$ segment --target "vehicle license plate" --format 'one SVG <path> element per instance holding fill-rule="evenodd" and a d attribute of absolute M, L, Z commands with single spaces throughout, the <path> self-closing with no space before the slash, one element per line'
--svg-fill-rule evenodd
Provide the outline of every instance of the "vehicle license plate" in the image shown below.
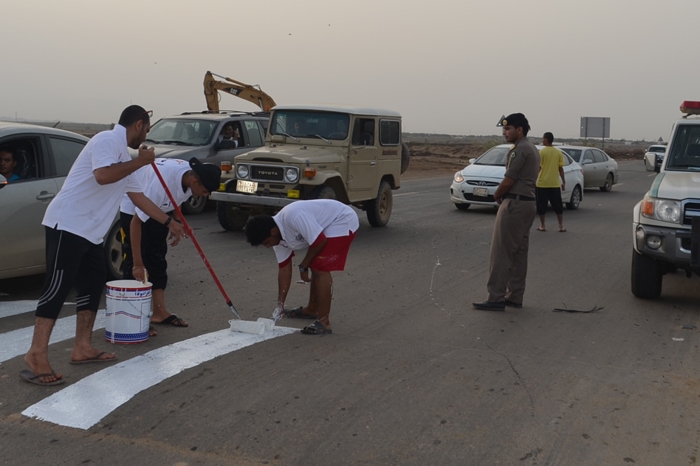
<path fill-rule="evenodd" d="M 473 195 L 476 196 L 483 197 L 487 197 L 488 195 L 488 188 L 474 188 L 473 191 Z"/>
<path fill-rule="evenodd" d="M 257 190 L 258 183 L 256 182 L 241 180 L 237 180 L 236 191 L 245 193 L 249 193 L 254 194 Z"/>

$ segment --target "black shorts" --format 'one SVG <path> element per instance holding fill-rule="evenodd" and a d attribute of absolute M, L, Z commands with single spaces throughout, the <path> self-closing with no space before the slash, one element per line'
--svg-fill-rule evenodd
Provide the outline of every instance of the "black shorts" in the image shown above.
<path fill-rule="evenodd" d="M 42 318 L 57 319 L 61 309 L 71 289 L 75 286 L 77 292 L 76 301 L 76 311 L 82 311 L 87 310 L 97 312 L 99 304 L 104 288 L 107 272 L 103 246 L 92 243 L 86 239 L 71 233 L 53 228 L 45 227 L 46 241 L 46 272 L 44 284 L 35 315 Z"/>
<path fill-rule="evenodd" d="M 149 218 L 146 222 L 142 223 L 141 234 L 141 253 L 144 266 L 148 273 L 148 281 L 153 284 L 152 289 L 165 289 L 167 285 L 167 266 L 166 255 L 168 246 L 167 241 L 169 233 L 169 228 L 154 220 Z M 124 279 L 133 279 L 132 271 L 133 265 L 133 260 L 131 247 L 130 224 L 133 216 L 122 212 L 120 215 L 121 226 L 124 231 L 122 249 L 124 256 L 123 267 Z"/>
<path fill-rule="evenodd" d="M 544 215 L 547 209 L 548 203 L 551 203 L 552 208 L 556 214 L 563 214 L 563 205 L 561 195 L 561 188 L 542 188 L 536 187 L 536 197 L 537 213 L 540 215 Z"/>

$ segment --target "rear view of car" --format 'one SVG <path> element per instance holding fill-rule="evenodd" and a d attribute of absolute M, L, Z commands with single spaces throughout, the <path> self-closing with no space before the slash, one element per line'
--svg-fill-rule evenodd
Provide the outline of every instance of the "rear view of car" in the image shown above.
<path fill-rule="evenodd" d="M 666 152 L 666 145 L 653 145 L 649 147 L 644 155 L 644 161 L 645 167 L 647 171 L 658 171 L 663 163 Z"/>

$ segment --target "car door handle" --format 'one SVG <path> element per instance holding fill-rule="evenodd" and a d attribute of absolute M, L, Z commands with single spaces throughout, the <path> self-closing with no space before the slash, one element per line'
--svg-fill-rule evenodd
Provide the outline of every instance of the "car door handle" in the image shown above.
<path fill-rule="evenodd" d="M 49 193 L 46 191 L 42 191 L 36 198 L 36 199 L 41 201 L 45 200 L 49 200 L 55 197 L 55 194 L 53 193 Z"/>
<path fill-rule="evenodd" d="M 370 166 L 375 166 L 376 164 L 376 162 L 375 161 L 371 161 L 370 164 Z"/>

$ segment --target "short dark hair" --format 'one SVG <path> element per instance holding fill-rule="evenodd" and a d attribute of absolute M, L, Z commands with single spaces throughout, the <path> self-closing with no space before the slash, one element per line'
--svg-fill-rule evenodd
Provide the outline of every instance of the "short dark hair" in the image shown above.
<path fill-rule="evenodd" d="M 11 146 L 0 146 L 0 152 L 5 152 L 9 153 L 14 161 L 17 161 L 14 152 L 10 147 Z"/>
<path fill-rule="evenodd" d="M 145 123 L 150 123 L 150 117 L 149 113 L 142 107 L 138 105 L 130 105 L 129 107 L 125 108 L 121 114 L 118 124 L 124 127 L 128 127 L 135 123 L 139 121 L 143 121 Z"/>
<path fill-rule="evenodd" d="M 271 215 L 258 215 L 250 218 L 247 222 L 245 226 L 246 240 L 253 246 L 257 246 L 263 243 L 267 238 L 271 236 L 271 230 L 277 226 Z"/>
<path fill-rule="evenodd" d="M 545 132 L 543 136 L 543 139 L 547 140 L 548 143 L 551 144 L 554 142 L 554 137 L 552 133 L 550 132 Z"/>
<path fill-rule="evenodd" d="M 501 122 L 501 126 L 512 126 L 515 128 L 522 127 L 524 136 L 526 136 L 531 128 L 527 119 L 524 114 L 520 113 L 513 113 L 504 118 Z"/>

